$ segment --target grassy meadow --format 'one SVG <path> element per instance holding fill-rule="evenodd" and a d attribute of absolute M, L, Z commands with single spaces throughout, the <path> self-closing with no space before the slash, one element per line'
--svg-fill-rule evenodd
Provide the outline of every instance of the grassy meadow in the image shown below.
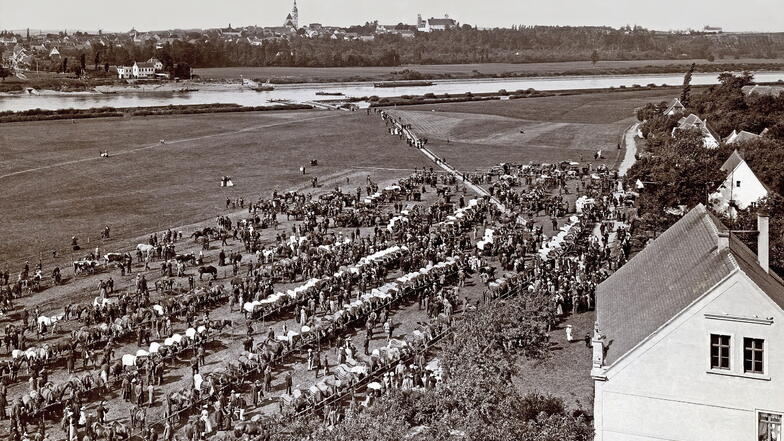
<path fill-rule="evenodd" d="M 616 149 L 622 134 L 633 122 L 635 109 L 648 102 L 669 101 L 676 95 L 675 91 L 640 90 L 636 91 L 620 91 L 495 101 L 452 103 L 403 107 L 390 110 L 405 122 L 412 124 L 415 132 L 428 139 L 428 147 L 458 169 L 469 171 L 488 168 L 502 162 L 553 162 L 565 160 L 592 160 L 594 152 L 601 149 L 605 158 L 602 163 L 612 166 L 622 159 L 624 151 Z"/>
<path fill-rule="evenodd" d="M 377 181 L 409 174 L 395 168 L 411 168 L 428 164 L 423 156 L 401 144 L 397 138 L 385 135 L 383 124 L 362 112 L 295 111 L 141 117 L 72 121 L 51 121 L 4 124 L 0 136 L 0 207 L 0 223 L 5 234 L 0 246 L 0 264 L 50 254 L 52 249 L 67 249 L 72 235 L 78 235 L 84 248 L 88 237 L 97 238 L 103 225 L 111 225 L 113 242 L 101 244 L 102 248 L 118 249 L 133 244 L 126 241 L 137 236 L 210 218 L 224 208 L 226 197 L 254 199 L 261 195 L 268 196 L 275 189 L 308 188 L 314 175 L 327 185 L 341 185 L 353 192 L 370 175 Z M 234 177 L 235 188 L 219 188 L 219 181 L 224 174 Z M 311 159 L 318 159 L 319 167 L 306 167 L 307 175 L 303 176 L 298 167 L 308 164 Z M 109 150 L 110 158 L 101 158 L 99 151 Z"/>

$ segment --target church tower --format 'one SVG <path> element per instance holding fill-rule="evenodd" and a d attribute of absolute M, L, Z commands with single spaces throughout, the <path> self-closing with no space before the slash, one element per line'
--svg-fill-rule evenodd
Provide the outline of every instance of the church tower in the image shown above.
<path fill-rule="evenodd" d="M 298 29 L 299 28 L 298 15 L 298 8 L 296 2 L 296 0 L 294 0 L 293 5 L 293 7 L 291 13 L 291 20 L 294 27 Z"/>

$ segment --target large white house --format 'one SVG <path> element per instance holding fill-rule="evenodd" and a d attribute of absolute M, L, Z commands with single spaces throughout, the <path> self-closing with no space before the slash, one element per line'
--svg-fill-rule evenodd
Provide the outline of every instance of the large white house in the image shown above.
<path fill-rule="evenodd" d="M 769 188 L 761 182 L 736 149 L 722 166 L 720 171 L 727 172 L 727 177 L 714 193 L 710 195 L 710 199 L 716 211 L 724 213 L 733 218 L 737 215 L 737 209 L 745 209 L 769 195 Z"/>
<path fill-rule="evenodd" d="M 704 147 L 711 149 L 719 147 L 719 141 L 720 137 L 712 130 L 706 121 L 704 121 L 694 114 L 691 114 L 680 119 L 677 126 L 672 129 L 672 136 L 675 136 L 678 131 L 685 130 L 696 130 L 702 134 L 703 142 Z"/>
<path fill-rule="evenodd" d="M 116 68 L 119 78 L 122 79 L 151 78 L 155 77 L 156 71 L 156 59 L 151 59 L 152 62 L 136 62 L 131 66 L 117 66 Z M 161 67 L 162 69 L 162 63 L 159 62 Z"/>
<path fill-rule="evenodd" d="M 758 249 L 756 255 L 703 206 L 699 204 L 597 288 L 597 324 L 593 341 L 593 368 L 591 372 L 595 384 L 594 421 L 596 441 L 740 441 L 745 440 L 780 441 L 784 409 L 784 282 L 768 269 L 768 217 L 758 216 Z"/>

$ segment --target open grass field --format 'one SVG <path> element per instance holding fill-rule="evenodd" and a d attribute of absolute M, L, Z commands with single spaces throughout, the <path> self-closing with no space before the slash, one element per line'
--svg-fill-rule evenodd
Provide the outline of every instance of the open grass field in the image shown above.
<path fill-rule="evenodd" d="M 676 93 L 672 91 L 645 90 L 641 91 L 597 93 L 497 101 L 473 102 L 410 106 L 390 111 L 412 125 L 416 133 L 428 139 L 428 147 L 453 166 L 465 171 L 487 168 L 502 162 L 553 162 L 565 160 L 589 161 L 597 150 L 602 149 L 608 165 L 613 165 L 622 158 L 624 152 L 616 149 L 622 134 L 634 121 L 634 109 L 646 103 L 672 99 Z"/>
<path fill-rule="evenodd" d="M 202 68 L 194 69 L 194 73 L 205 79 L 237 79 L 242 75 L 248 78 L 274 78 L 300 82 L 335 81 L 344 80 L 381 80 L 391 78 L 393 72 L 407 69 L 434 76 L 450 76 L 456 78 L 470 77 L 478 74 L 483 75 L 515 74 L 520 75 L 557 75 L 565 72 L 586 74 L 601 73 L 611 69 L 618 70 L 644 68 L 650 66 L 658 68 L 662 67 L 673 66 L 672 73 L 686 70 L 690 64 L 711 64 L 706 60 L 689 60 L 642 60 L 620 61 L 601 61 L 595 64 L 588 61 L 540 63 L 498 63 L 435 65 L 408 65 L 392 67 L 332 67 L 328 68 L 308 67 L 246 67 Z M 763 64 L 784 63 L 784 59 L 726 59 L 716 61 L 712 64 L 730 63 L 735 64 Z"/>
<path fill-rule="evenodd" d="M 255 199 L 260 195 L 268 196 L 274 189 L 308 188 L 314 175 L 327 185 L 339 184 L 351 191 L 365 183 L 366 174 L 378 181 L 409 173 L 378 168 L 411 168 L 428 164 L 424 157 L 385 134 L 383 125 L 361 112 L 294 111 L 106 119 L 5 124 L 0 135 L 0 224 L 4 233 L 0 246 L 0 264 L 51 255 L 51 250 L 68 248 L 71 235 L 78 235 L 84 248 L 96 246 L 85 242 L 88 236 L 96 239 L 104 225 L 111 225 L 113 242 L 100 245 L 104 249 L 118 249 L 139 235 L 211 218 L 224 207 L 226 197 Z M 220 189 L 219 182 L 223 175 L 233 176 L 236 187 Z M 307 176 L 298 171 L 312 159 L 318 159 L 319 167 L 307 167 Z M 109 150 L 110 158 L 99 158 L 100 150 Z M 352 179 L 346 187 L 346 176 Z"/>

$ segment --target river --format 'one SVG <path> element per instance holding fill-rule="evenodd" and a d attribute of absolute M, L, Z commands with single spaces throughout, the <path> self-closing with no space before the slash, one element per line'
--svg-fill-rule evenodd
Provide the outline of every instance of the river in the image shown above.
<path fill-rule="evenodd" d="M 603 88 L 651 84 L 662 85 L 680 85 L 683 80 L 683 74 L 653 74 L 643 75 L 530 77 L 509 79 L 482 79 L 436 80 L 432 86 L 415 87 L 374 88 L 372 83 L 343 83 L 276 85 L 274 91 L 258 92 L 229 85 L 217 89 L 213 86 L 204 90 L 183 93 L 161 92 L 100 94 L 51 94 L 0 96 L 0 111 L 19 111 L 39 108 L 52 110 L 67 108 L 81 109 L 106 106 L 117 107 L 136 107 L 220 103 L 232 103 L 248 106 L 259 106 L 283 100 L 298 103 L 335 98 L 316 95 L 318 91 L 341 92 L 347 97 L 421 95 L 426 93 L 449 94 L 497 92 L 501 89 L 512 91 L 534 88 L 538 91 Z M 692 85 L 708 85 L 718 83 L 718 74 L 708 73 L 693 74 Z M 758 82 L 769 82 L 784 81 L 784 72 L 757 72 L 754 79 Z M 198 88 L 198 84 L 187 86 Z"/>

